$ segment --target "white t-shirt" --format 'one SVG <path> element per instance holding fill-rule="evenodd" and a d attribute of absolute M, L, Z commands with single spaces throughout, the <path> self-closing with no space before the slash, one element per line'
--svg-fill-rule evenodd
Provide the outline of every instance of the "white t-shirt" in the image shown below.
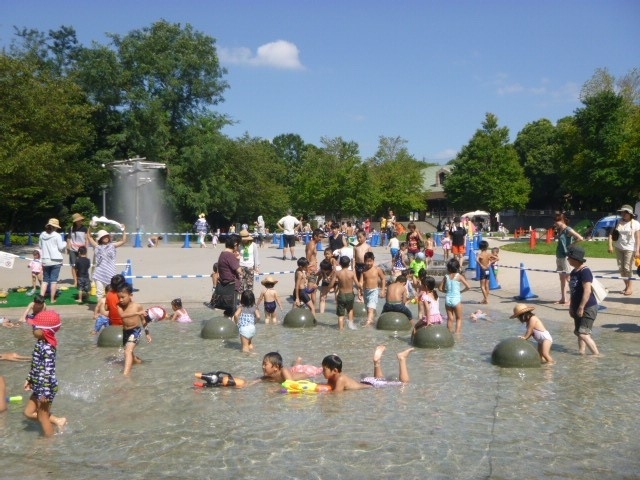
<path fill-rule="evenodd" d="M 619 223 L 617 229 L 620 235 L 618 240 L 614 242 L 614 247 L 619 250 L 628 251 L 634 251 L 636 246 L 635 241 L 635 232 L 640 230 L 640 222 L 634 219 L 631 220 L 623 225 Z"/>
<path fill-rule="evenodd" d="M 388 244 L 388 248 L 393 249 L 399 249 L 400 242 L 399 241 L 397 237 L 393 237 L 395 238 L 390 239 Z"/>
<path fill-rule="evenodd" d="M 295 235 L 295 227 L 299 225 L 300 223 L 296 217 L 288 215 L 280 219 L 278 225 L 282 226 L 284 235 Z"/>

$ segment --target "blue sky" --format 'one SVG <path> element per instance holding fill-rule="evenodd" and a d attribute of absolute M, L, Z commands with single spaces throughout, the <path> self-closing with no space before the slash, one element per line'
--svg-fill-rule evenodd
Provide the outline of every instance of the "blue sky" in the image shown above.
<path fill-rule="evenodd" d="M 224 131 L 233 138 L 245 134 L 269 139 L 284 133 L 298 133 L 306 142 L 319 145 L 322 136 L 358 142 L 363 159 L 374 154 L 381 136 L 406 138 L 411 155 L 443 164 L 468 142 L 489 112 L 497 114 L 501 126 L 508 126 L 512 140 L 526 124 L 545 117 L 554 122 L 582 106 L 578 98 L 581 87 L 598 68 L 606 68 L 618 78 L 640 65 L 640 3 L 636 0 L 580 1 L 572 0 L 394 1 L 388 0 L 299 1 L 113 0 L 107 1 L 53 0 L 1 0 L 0 5 L 0 46 L 7 46 L 13 37 L 13 25 L 46 31 L 65 25 L 75 27 L 80 42 L 88 46 L 93 41 L 106 44 L 105 32 L 124 34 L 162 19 L 183 24 L 189 23 L 196 29 L 215 38 L 222 63 L 229 70 L 226 79 L 230 85 L 218 110 L 238 122 Z"/>

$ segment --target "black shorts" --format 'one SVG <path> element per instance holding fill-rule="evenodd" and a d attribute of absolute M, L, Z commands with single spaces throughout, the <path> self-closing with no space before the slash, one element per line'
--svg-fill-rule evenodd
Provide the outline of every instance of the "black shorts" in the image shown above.
<path fill-rule="evenodd" d="M 294 247 L 295 245 L 296 238 L 295 235 L 283 235 L 284 239 L 284 246 L 285 248 L 290 247 Z"/>

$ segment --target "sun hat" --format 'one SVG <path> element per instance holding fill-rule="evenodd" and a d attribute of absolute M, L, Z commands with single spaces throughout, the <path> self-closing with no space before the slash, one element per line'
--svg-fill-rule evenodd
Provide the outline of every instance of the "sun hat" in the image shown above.
<path fill-rule="evenodd" d="M 424 261 L 426 258 L 425 254 L 422 252 L 418 252 L 415 257 L 416 257 L 416 259 Z"/>
<path fill-rule="evenodd" d="M 47 226 L 51 226 L 57 229 L 61 229 L 58 219 L 54 218 L 50 218 L 48 222 L 45 226 L 45 229 Z"/>
<path fill-rule="evenodd" d="M 567 256 L 572 259 L 578 261 L 582 263 L 586 262 L 586 259 L 584 258 L 585 252 L 583 248 L 579 246 L 575 245 L 573 245 L 569 247 L 568 255 Z"/>
<path fill-rule="evenodd" d="M 261 281 L 261 284 L 267 286 L 265 285 L 270 284 L 274 285 L 278 283 L 278 280 L 273 277 L 274 276 L 269 275 Z"/>
<path fill-rule="evenodd" d="M 51 330 L 56 331 L 61 327 L 61 317 L 56 311 L 52 310 L 44 310 L 35 315 L 34 318 L 28 318 L 27 323 L 38 328 L 43 330 L 47 329 Z"/>
<path fill-rule="evenodd" d="M 514 306 L 513 312 L 515 312 L 509 318 L 513 319 L 525 313 L 533 311 L 536 308 L 533 306 L 529 306 L 525 304 L 519 303 Z"/>
<path fill-rule="evenodd" d="M 242 240 L 246 240 L 253 239 L 252 235 L 245 229 L 241 230 L 239 235 Z"/>
<path fill-rule="evenodd" d="M 43 331 L 45 340 L 54 347 L 57 347 L 58 343 L 55 334 L 61 327 L 61 318 L 59 314 L 53 310 L 44 310 L 36 314 L 33 319 L 27 319 L 27 322 L 35 328 Z"/>
<path fill-rule="evenodd" d="M 618 212 L 626 212 L 631 214 L 632 216 L 634 213 L 633 209 L 630 205 L 626 204 L 619 209 L 618 208 Z"/>
<path fill-rule="evenodd" d="M 97 242 L 101 242 L 100 241 L 104 236 L 108 236 L 111 234 L 105 230 L 99 230 L 96 235 L 97 238 Z"/>
<path fill-rule="evenodd" d="M 205 214 L 204 213 L 200 213 L 202 214 L 199 214 L 199 218 L 205 218 Z"/>
<path fill-rule="evenodd" d="M 78 221 L 84 220 L 85 218 L 79 213 L 74 213 L 72 216 L 72 222 L 74 223 Z"/>

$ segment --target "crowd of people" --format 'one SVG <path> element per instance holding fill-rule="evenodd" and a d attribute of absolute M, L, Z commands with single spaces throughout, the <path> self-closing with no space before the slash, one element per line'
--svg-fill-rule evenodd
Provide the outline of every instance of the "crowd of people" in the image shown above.
<path fill-rule="evenodd" d="M 328 295 L 334 295 L 339 329 L 357 329 L 354 319 L 354 303 L 357 298 L 367 309 L 365 326 L 373 325 L 380 297 L 384 299 L 383 312 L 402 312 L 412 324 L 412 336 L 420 329 L 446 323 L 439 305 L 443 296 L 447 328 L 454 334 L 461 334 L 463 323 L 462 295 L 471 287 L 461 270 L 467 237 L 474 232 L 469 220 L 456 218 L 448 225 L 441 242 L 446 271 L 439 282 L 430 271 L 430 259 L 434 257 L 435 244 L 429 233 L 421 233 L 411 221 L 403 238 L 398 238 L 398 223 L 391 210 L 385 226 L 390 254 L 391 276 L 379 266 L 368 240 L 371 234 L 363 225 L 332 223 L 325 229 L 313 229 L 300 259 L 295 256 L 296 232 L 302 222 L 288 212 L 277 224 L 285 236 L 284 259 L 287 251 L 297 265 L 291 298 L 295 307 L 308 308 L 312 315 L 325 312 Z M 143 335 L 152 342 L 148 324 L 166 319 L 182 323 L 193 321 L 179 297 L 171 301 L 172 315 L 160 306 L 146 308 L 133 300 L 133 289 L 121 274 L 115 274 L 116 249 L 127 242 L 123 227 L 121 240 L 112 241 L 110 232 L 100 229 L 94 237 L 91 231 L 95 224 L 85 228 L 81 214 L 75 214 L 66 242 L 59 233 L 60 225 L 56 218 L 49 219 L 41 236 L 38 249 L 29 265 L 35 290 L 39 283 L 40 291 L 26 309 L 20 320 L 32 325 L 36 342 L 31 359 L 31 366 L 24 388 L 31 394 L 23 415 L 39 422 L 45 435 L 50 435 L 67 420 L 52 414 L 51 409 L 58 387 L 56 375 L 57 334 L 62 324 L 61 316 L 50 307 L 55 304 L 57 284 L 65 250 L 69 252 L 74 284 L 79 288 L 79 301 L 92 281 L 97 284 L 99 301 L 94 312 L 94 335 L 107 325 L 119 326 L 123 329 L 124 374 L 129 376 L 134 365 L 142 361 L 134 352 Z M 260 255 L 257 243 L 265 221 L 260 217 L 254 227 L 257 236 L 250 233 L 246 224 L 239 233 L 226 236 L 225 247 L 212 268 L 213 294 L 208 306 L 220 309 L 238 325 L 241 351 L 251 354 L 255 349 L 256 323 L 262 320 L 269 325 L 278 323 L 278 310 L 283 311 L 282 302 L 275 287 L 279 281 L 269 274 L 261 281 L 262 289 L 256 301 L 254 278 L 260 274 Z M 584 239 L 569 227 L 569 218 L 559 213 L 555 224 L 558 241 L 556 264 L 560 277 L 562 297 L 558 303 L 568 305 L 578 343 L 578 353 L 600 355 L 591 333 L 598 313 L 598 301 L 593 289 L 594 279 L 580 243 Z M 640 227 L 629 205 L 620 208 L 622 216 L 609 238 L 609 251 L 614 252 L 625 283 L 624 295 L 630 295 L 633 261 L 640 258 Z M 321 370 L 331 389 L 338 391 L 391 385 L 383 377 L 380 366 L 384 346 L 379 346 L 374 353 L 374 376 L 358 382 L 342 373 L 342 360 L 336 355 L 325 356 Z M 521 339 L 535 339 L 542 363 L 554 364 L 551 352 L 553 337 L 540 318 L 534 314 L 535 306 L 518 303 L 514 307 L 512 316 L 524 325 L 526 330 Z M 497 274 L 499 252 L 483 241 L 477 254 L 483 303 L 489 303 L 488 278 Z M 264 380 L 281 381 L 308 378 L 309 367 L 287 370 L 271 353 L 263 359 Z M 411 349 L 398 353 L 400 384 L 409 381 L 406 361 Z M 4 379 L 0 376 L 0 411 L 6 408 Z M 91 263 L 87 257 L 87 245 L 95 250 L 95 270 L 90 278 Z M 18 361 L 30 358 L 11 353 L 0 355 L 0 359 Z M 319 262 L 318 245 L 326 236 L 328 240 Z M 417 319 L 407 306 L 411 301 L 418 304 Z M 472 314 L 472 320 L 482 319 L 482 311 Z"/>

